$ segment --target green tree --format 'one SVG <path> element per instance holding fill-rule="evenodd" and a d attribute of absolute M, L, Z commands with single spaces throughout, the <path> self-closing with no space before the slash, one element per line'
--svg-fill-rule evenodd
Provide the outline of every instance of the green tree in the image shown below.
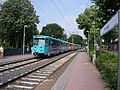
<path fill-rule="evenodd" d="M 81 31 L 82 30 L 84 29 L 84 33 L 87 39 L 88 35 L 87 31 L 90 31 L 93 26 L 94 28 L 96 24 L 97 26 L 97 20 L 98 22 L 96 15 L 97 15 L 96 11 L 98 10 L 96 8 L 98 7 L 92 6 L 91 7 L 86 9 L 84 12 L 85 13 L 80 14 L 76 20 L 77 24 L 78 22 L 78 27 Z"/>
<path fill-rule="evenodd" d="M 65 34 L 63 34 L 63 36 L 62 40 L 67 41 L 67 35 Z"/>
<path fill-rule="evenodd" d="M 94 3 L 96 3 L 94 4 L 98 7 L 97 14 L 98 12 L 97 17 L 101 18 L 100 19 L 100 21 L 101 25 L 99 26 L 100 30 L 112 17 L 112 16 L 116 14 L 116 13 L 120 8 L 120 0 L 90 0 Z M 111 41 L 112 41 L 116 38 L 119 38 L 117 37 L 118 33 L 117 35 L 118 31 L 115 30 L 117 29 L 113 30 L 105 35 L 103 37 L 106 43 L 104 44 L 109 45 L 110 45 Z M 98 13 L 99 12 L 101 13 Z M 110 38 L 111 37 L 113 38 Z"/>
<path fill-rule="evenodd" d="M 77 24 L 78 22 L 78 27 L 80 30 L 84 30 L 84 34 L 86 37 L 87 39 L 88 37 L 88 33 L 89 31 L 89 36 L 90 46 L 92 47 L 94 43 L 94 37 L 95 35 L 95 39 L 96 43 L 99 43 L 99 32 L 100 28 L 99 28 L 101 25 L 100 21 L 99 23 L 100 19 L 97 15 L 101 12 L 98 12 L 97 9 L 99 7 L 94 6 L 90 6 L 92 7 L 86 9 L 84 12 L 85 13 L 80 14 L 78 18 L 76 20 Z"/>
<path fill-rule="evenodd" d="M 90 43 L 89 43 L 91 47 L 89 48 L 93 49 L 94 39 L 94 35 L 95 37 L 95 42 L 99 44 L 99 32 L 102 28 L 111 18 L 118 10 L 120 7 L 120 0 L 111 0 L 113 1 L 109 0 L 90 0 L 94 3 L 96 4 L 94 5 L 89 8 L 88 8 L 81 14 L 79 16 L 76 20 L 77 24 L 78 22 L 78 27 L 80 30 L 84 30 L 84 35 L 85 33 L 86 38 L 88 38 L 88 30 L 89 32 L 89 39 Z M 107 34 L 103 36 L 104 39 L 106 43 L 105 43 L 109 48 L 109 46 L 111 42 L 112 41 L 117 38 L 117 31 L 116 29 L 112 31 L 111 31 Z M 113 38 L 110 38 L 111 37 Z"/>
<path fill-rule="evenodd" d="M 73 34 L 68 38 L 68 42 L 69 42 L 82 45 L 83 39 L 80 35 Z"/>
<path fill-rule="evenodd" d="M 6 41 L 5 39 L 3 43 L 2 41 L 2 45 L 4 43 L 9 42 L 10 47 L 22 47 L 23 36 L 24 26 L 26 25 L 29 27 L 26 27 L 26 45 L 29 44 L 32 40 L 32 36 L 37 33 L 38 33 L 36 26 L 37 22 L 38 24 L 39 22 L 38 16 L 36 16 L 36 13 L 33 7 L 33 6 L 29 0 L 7 0 L 1 5 L 0 22 L 1 22 L 0 25 L 2 34 L 4 34 L 3 37 L 4 39 L 6 36 Z"/>
<path fill-rule="evenodd" d="M 102 16 L 103 19 L 101 20 L 109 20 L 112 16 L 116 14 L 116 13 L 120 8 L 120 0 L 91 0 L 94 4 L 95 2 L 95 5 L 99 7 L 99 11 L 100 11 L 104 14 L 100 15 L 98 16 Z"/>
<path fill-rule="evenodd" d="M 83 39 L 82 44 L 82 48 L 86 48 L 87 44 L 87 39 Z"/>
<path fill-rule="evenodd" d="M 64 39 L 65 34 L 64 33 L 64 29 L 62 27 L 55 23 L 51 24 L 47 24 L 44 28 L 43 26 L 41 33 L 39 34 L 44 35 L 50 36 L 55 38 Z"/>

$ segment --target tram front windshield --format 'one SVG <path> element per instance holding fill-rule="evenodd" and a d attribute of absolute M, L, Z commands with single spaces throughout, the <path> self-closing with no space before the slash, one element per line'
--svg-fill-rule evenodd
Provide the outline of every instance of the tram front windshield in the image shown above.
<path fill-rule="evenodd" d="M 43 46 L 45 46 L 45 39 L 43 38 L 35 38 L 34 41 L 34 45 Z"/>

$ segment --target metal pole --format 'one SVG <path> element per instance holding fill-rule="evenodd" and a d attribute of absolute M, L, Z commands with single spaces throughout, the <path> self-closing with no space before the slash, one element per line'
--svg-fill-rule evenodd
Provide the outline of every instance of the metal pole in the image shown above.
<path fill-rule="evenodd" d="M 93 54 L 94 52 L 93 57 L 93 64 L 95 64 L 96 56 L 96 52 L 95 41 L 95 27 L 94 30 L 94 50 Z"/>
<path fill-rule="evenodd" d="M 24 25 L 23 37 L 23 56 L 25 52 L 25 27 L 26 27 L 28 26 Z"/>
<path fill-rule="evenodd" d="M 119 27 L 118 31 L 119 29 L 118 33 L 119 31 L 119 35 L 118 42 L 119 40 L 118 47 L 119 47 L 118 52 L 118 79 L 117 90 L 120 90 L 120 54 L 119 56 L 120 52 L 120 8 L 118 11 L 118 29 Z"/>
<path fill-rule="evenodd" d="M 1 27 L 1 45 L 3 45 L 3 29 Z"/>
<path fill-rule="evenodd" d="M 102 61 L 102 36 L 100 36 L 100 64 Z"/>
<path fill-rule="evenodd" d="M 73 34 L 72 39 L 72 43 L 74 43 L 74 31 L 73 33 L 72 36 Z"/>
<path fill-rule="evenodd" d="M 1 36 L 0 43 L 2 46 L 2 41 L 3 39 L 2 40 L 3 34 L 2 36 L 3 32 L 2 34 L 3 30 L 2 32 L 2 27 L 0 27 L 1 32 Z M 2 11 L 1 10 L 2 0 L 0 3 L 0 15 Z"/>
<path fill-rule="evenodd" d="M 73 36 L 73 44 L 74 42 L 74 34 Z"/>
<path fill-rule="evenodd" d="M 89 53 L 89 30 L 88 32 L 88 55 Z"/>
<path fill-rule="evenodd" d="M 72 44 L 73 42 L 73 35 L 72 37 Z"/>

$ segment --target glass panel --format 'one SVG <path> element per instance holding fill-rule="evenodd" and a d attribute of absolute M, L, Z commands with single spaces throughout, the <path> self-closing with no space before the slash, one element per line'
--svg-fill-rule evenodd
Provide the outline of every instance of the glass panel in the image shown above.
<path fill-rule="evenodd" d="M 45 39 L 43 38 L 35 38 L 34 41 L 34 45 L 45 46 Z"/>
<path fill-rule="evenodd" d="M 50 45 L 49 44 L 49 40 L 50 39 L 46 38 L 46 46 Z"/>
<path fill-rule="evenodd" d="M 33 43 L 34 45 L 38 45 L 39 41 L 40 40 L 34 40 Z"/>

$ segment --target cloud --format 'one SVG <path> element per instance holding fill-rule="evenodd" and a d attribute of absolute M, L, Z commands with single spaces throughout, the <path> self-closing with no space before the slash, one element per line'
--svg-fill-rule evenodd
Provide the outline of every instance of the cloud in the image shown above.
<path fill-rule="evenodd" d="M 80 7 L 75 10 L 75 12 L 79 13 L 83 13 L 86 7 L 85 3 L 84 5 L 83 3 Z"/>
<path fill-rule="evenodd" d="M 83 3 L 80 7 L 80 9 L 82 9 L 86 8 L 86 5 L 84 4 Z"/>

